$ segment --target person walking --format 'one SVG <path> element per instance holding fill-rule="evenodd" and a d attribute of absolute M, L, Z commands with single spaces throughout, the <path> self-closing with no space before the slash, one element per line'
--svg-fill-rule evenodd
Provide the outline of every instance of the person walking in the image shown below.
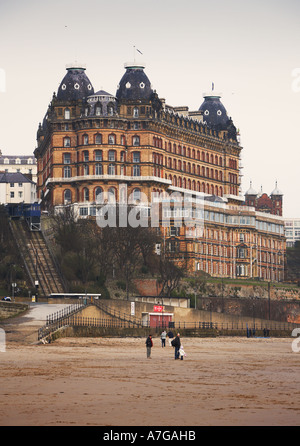
<path fill-rule="evenodd" d="M 174 338 L 173 332 L 170 330 L 167 334 L 167 335 L 169 339 L 169 344 L 171 347 L 172 343 L 172 339 Z"/>
<path fill-rule="evenodd" d="M 152 336 L 150 333 L 148 337 L 146 340 L 145 345 L 146 343 L 147 357 L 149 359 L 151 359 L 151 349 L 153 346 Z"/>
<path fill-rule="evenodd" d="M 175 347 L 175 360 L 178 359 L 179 359 L 179 352 L 181 344 L 180 338 L 180 334 L 178 332 L 175 338 L 174 338 L 172 342 L 172 346 Z"/>
<path fill-rule="evenodd" d="M 165 330 L 161 333 L 161 339 L 162 347 L 165 347 L 166 340 L 167 334 Z"/>

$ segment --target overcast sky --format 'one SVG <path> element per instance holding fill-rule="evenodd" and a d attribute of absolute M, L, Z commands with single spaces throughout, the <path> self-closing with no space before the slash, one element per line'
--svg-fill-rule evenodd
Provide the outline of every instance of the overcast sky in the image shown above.
<path fill-rule="evenodd" d="M 210 90 L 212 82 L 222 95 L 222 102 L 241 134 L 243 172 L 242 183 L 243 193 L 248 189 L 251 179 L 254 189 L 271 194 L 277 180 L 279 189 L 284 193 L 284 217 L 300 217 L 299 185 L 300 147 L 300 0 L 253 0 L 249 1 L 227 0 L 152 0 L 147 3 L 135 0 L 73 0 L 44 2 L 35 0 L 0 0 L 0 148 L 3 154 L 32 154 L 36 146 L 36 132 L 51 100 L 66 72 L 66 64 L 76 61 L 86 64 L 86 73 L 96 90 L 103 89 L 114 95 L 124 71 L 124 63 L 133 59 L 133 46 L 143 53 L 139 60 L 146 64 L 145 71 L 158 95 L 170 105 L 177 106 L 186 105 L 191 110 L 197 110 L 203 101 L 203 93 Z"/>

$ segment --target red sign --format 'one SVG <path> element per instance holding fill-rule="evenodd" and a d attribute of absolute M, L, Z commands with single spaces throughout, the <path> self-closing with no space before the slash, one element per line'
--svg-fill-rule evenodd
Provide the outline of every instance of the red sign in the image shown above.
<path fill-rule="evenodd" d="M 154 305 L 154 311 L 157 312 L 163 312 L 164 310 L 164 306 L 160 305 Z"/>

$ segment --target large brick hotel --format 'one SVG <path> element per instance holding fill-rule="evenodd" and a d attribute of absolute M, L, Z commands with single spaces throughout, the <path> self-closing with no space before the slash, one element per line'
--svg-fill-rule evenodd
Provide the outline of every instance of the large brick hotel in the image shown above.
<path fill-rule="evenodd" d="M 276 185 L 270 196 L 262 192 L 255 191 L 251 185 L 245 196 L 241 196 L 240 146 L 238 132 L 214 88 L 204 96 L 198 110 L 190 111 L 188 107 L 170 106 L 153 89 L 142 65 L 134 62 L 125 66 L 125 72 L 120 81 L 115 96 L 102 90 L 95 92 L 84 67 L 73 65 L 67 66 L 67 72 L 55 93 L 37 133 L 37 147 L 35 151 L 38 169 L 37 189 L 43 208 L 48 209 L 67 205 L 73 206 L 80 217 L 96 216 L 98 197 L 118 202 L 122 200 L 121 193 L 126 185 L 126 193 L 137 205 L 146 200 L 150 208 L 154 196 L 164 197 L 189 195 L 191 203 L 202 203 L 202 230 L 200 234 L 191 236 L 186 225 L 176 226 L 176 219 L 171 218 L 176 212 L 176 204 L 169 211 L 169 225 L 161 222 L 164 235 L 164 245 L 161 249 L 190 272 L 202 270 L 213 276 L 237 278 L 258 278 L 269 281 L 280 281 L 284 279 L 285 239 L 282 212 L 282 194 Z"/>

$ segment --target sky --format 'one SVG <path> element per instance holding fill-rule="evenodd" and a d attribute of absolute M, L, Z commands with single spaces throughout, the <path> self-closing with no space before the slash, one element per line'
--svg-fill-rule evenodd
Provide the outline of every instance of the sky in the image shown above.
<path fill-rule="evenodd" d="M 188 106 L 190 110 L 198 110 L 203 101 L 203 93 L 209 91 L 213 81 L 216 91 L 221 92 L 221 101 L 241 134 L 242 182 L 242 194 L 248 189 L 251 181 L 254 189 L 270 194 L 277 184 L 283 194 L 284 218 L 300 217 L 300 174 L 300 0 L 209 0 L 152 0 L 147 3 L 135 0 L 65 0 L 46 2 L 34 0 L 0 0 L 0 150 L 7 155 L 30 155 L 36 147 L 36 132 L 51 100 L 66 72 L 66 65 L 75 62 L 86 64 L 86 73 L 96 91 L 102 89 L 114 95 L 119 82 L 125 71 L 124 63 L 133 60 L 135 46 L 142 54 L 135 52 L 137 60 L 145 64 L 145 71 L 158 95 L 170 106 Z"/>

